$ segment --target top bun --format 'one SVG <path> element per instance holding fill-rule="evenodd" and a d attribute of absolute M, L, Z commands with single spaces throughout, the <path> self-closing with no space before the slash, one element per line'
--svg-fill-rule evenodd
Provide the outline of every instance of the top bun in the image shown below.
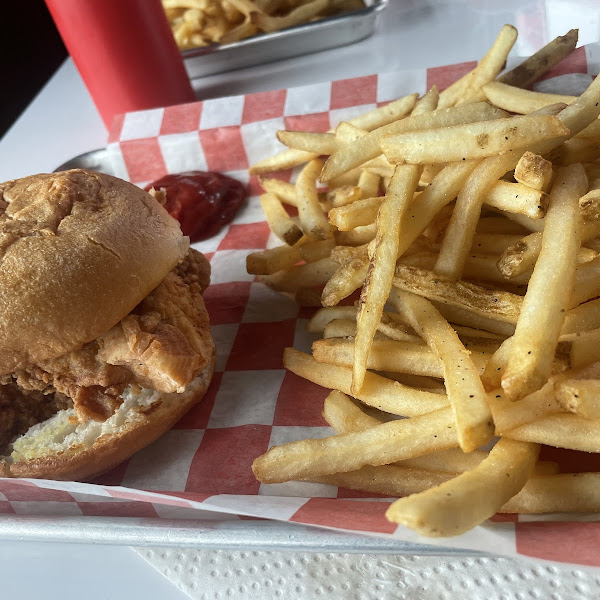
<path fill-rule="evenodd" d="M 152 196 L 132 184 L 107 175 L 80 170 L 36 175 L 0 184 L 0 376 L 31 364 L 61 356 L 93 340 L 115 325 L 143 300 L 184 257 L 189 247 L 189 239 L 182 235 L 179 225 Z"/>

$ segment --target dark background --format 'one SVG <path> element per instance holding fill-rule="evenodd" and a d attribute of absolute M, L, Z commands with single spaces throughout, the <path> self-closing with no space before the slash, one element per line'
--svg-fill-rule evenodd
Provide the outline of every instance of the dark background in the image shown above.
<path fill-rule="evenodd" d="M 26 107 L 68 55 L 43 0 L 20 0 L 16 2 L 3 0 L 1 13 L 2 33 L 0 37 L 0 81 L 2 85 L 0 93 L 0 138 Z"/>

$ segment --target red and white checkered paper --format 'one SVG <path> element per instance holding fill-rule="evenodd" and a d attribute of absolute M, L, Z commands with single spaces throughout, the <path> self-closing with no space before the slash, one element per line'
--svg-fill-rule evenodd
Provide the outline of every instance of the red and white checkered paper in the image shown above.
<path fill-rule="evenodd" d="M 0 512 L 13 514 L 144 517 L 171 518 L 203 509 L 233 515 L 283 520 L 441 545 L 600 566 L 600 518 L 596 515 L 498 516 L 463 536 L 446 540 L 423 539 L 406 528 L 389 523 L 384 514 L 390 499 L 377 498 L 329 485 L 292 482 L 267 486 L 256 481 L 251 470 L 252 461 L 271 446 L 304 438 L 319 438 L 332 433 L 320 414 L 327 391 L 282 369 L 282 350 L 289 345 L 309 352 L 312 337 L 304 329 L 313 310 L 301 309 L 290 299 L 262 285 L 245 272 L 246 254 L 280 244 L 270 233 L 258 201 L 259 183 L 247 175 L 248 166 L 282 149 L 275 137 L 275 130 L 286 128 L 325 131 L 341 121 L 405 94 L 424 90 L 434 83 L 442 89 L 474 66 L 473 62 L 437 68 L 389 73 L 132 113 L 116 118 L 108 143 L 119 150 L 130 181 L 143 185 L 165 174 L 195 169 L 221 170 L 247 183 L 252 196 L 233 222 L 212 239 L 195 245 L 212 261 L 212 282 L 205 295 L 218 355 L 216 374 L 204 400 L 159 440 L 107 474 L 87 483 L 0 479 Z M 575 52 L 549 75 L 598 72 L 600 46 L 589 46 Z M 600 470 L 598 455 L 558 452 L 548 458 L 569 461 L 568 470 Z"/>

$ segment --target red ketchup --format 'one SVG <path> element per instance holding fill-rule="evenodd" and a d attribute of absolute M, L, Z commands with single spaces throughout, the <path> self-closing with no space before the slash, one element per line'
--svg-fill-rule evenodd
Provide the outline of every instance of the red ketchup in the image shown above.
<path fill-rule="evenodd" d="M 189 236 L 192 242 L 200 241 L 213 236 L 225 225 L 231 222 L 246 197 L 246 191 L 244 185 L 236 180 L 216 172 L 191 171 L 178 174 L 167 175 L 146 186 L 145 190 L 149 191 L 152 187 L 156 190 L 164 189 L 166 194 L 166 202 L 165 207 L 170 214 L 180 222 L 183 234 Z"/>

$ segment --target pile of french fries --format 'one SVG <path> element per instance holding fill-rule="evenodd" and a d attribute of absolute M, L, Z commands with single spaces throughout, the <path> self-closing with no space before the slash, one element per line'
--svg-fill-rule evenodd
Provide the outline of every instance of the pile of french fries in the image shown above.
<path fill-rule="evenodd" d="M 321 306 L 309 323 L 309 330 L 322 334 L 309 355 L 288 347 L 283 358 L 287 370 L 334 391 L 325 400 L 323 416 L 337 434 L 324 439 L 308 439 L 272 448 L 253 463 L 254 475 L 265 484 L 300 479 L 399 497 L 387 510 L 387 518 L 429 536 L 457 536 L 497 513 L 600 512 L 600 473 L 560 473 L 557 463 L 537 460 L 542 445 L 598 453 L 600 448 L 600 77 L 580 97 L 554 96 L 525 89 L 576 47 L 577 31 L 558 38 L 515 69 L 499 77 L 518 32 L 505 25 L 491 49 L 473 70 L 441 93 L 434 87 L 420 98 L 415 93 L 339 125 L 328 133 L 281 131 L 276 135 L 289 149 L 252 167 L 266 190 L 261 200 L 269 226 L 284 245 L 249 255 L 246 268 L 267 285 L 294 296 L 302 305 Z M 266 176 L 268 172 L 300 167 L 295 185 Z"/>
<path fill-rule="evenodd" d="M 179 49 L 183 50 L 217 43 L 224 44 L 235 42 L 262 32 L 268 33 L 335 15 L 365 8 L 364 0 L 182 0 L 161 0 Z"/>

